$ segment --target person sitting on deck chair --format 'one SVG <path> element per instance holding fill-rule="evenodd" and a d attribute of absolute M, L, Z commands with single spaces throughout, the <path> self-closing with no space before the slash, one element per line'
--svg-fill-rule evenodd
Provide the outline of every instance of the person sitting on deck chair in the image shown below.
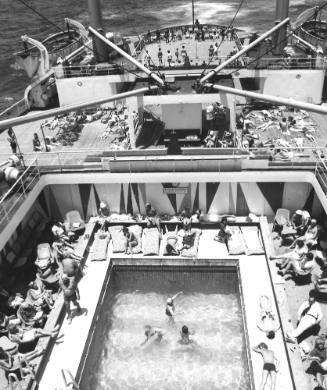
<path fill-rule="evenodd" d="M 27 291 L 26 302 L 27 302 L 34 306 L 34 307 L 37 311 L 50 310 L 54 307 L 54 301 L 52 297 L 52 293 L 47 290 L 44 290 L 44 288 L 42 282 L 38 283 L 35 281 L 31 282 L 28 284 L 29 290 Z"/>
<path fill-rule="evenodd" d="M 135 234 L 129 230 L 125 225 L 123 228 L 123 232 L 124 236 L 126 239 L 126 246 L 125 253 L 132 254 L 133 252 L 133 248 L 135 248 L 138 244 L 138 240 Z"/>
<path fill-rule="evenodd" d="M 285 268 L 289 262 L 293 260 L 300 261 L 304 256 L 307 253 L 308 249 L 304 243 L 303 240 L 297 240 L 295 247 L 292 251 L 284 253 L 284 254 L 276 256 L 270 256 L 270 259 L 273 260 L 277 259 L 278 260 L 282 260 L 279 262 L 275 264 L 281 269 Z"/>
<path fill-rule="evenodd" d="M 52 249 L 53 249 L 57 252 L 57 256 L 56 257 L 58 262 L 59 260 L 63 258 L 71 258 L 78 261 L 79 263 L 83 258 L 84 257 L 75 254 L 74 250 L 72 245 L 59 241 L 55 241 L 52 245 Z"/>
<path fill-rule="evenodd" d="M 266 333 L 266 335 L 269 339 L 273 339 L 275 336 L 276 331 L 280 328 L 280 326 L 273 313 L 272 312 L 272 305 L 271 301 L 269 297 L 265 295 L 262 295 L 259 300 L 260 310 L 261 310 L 260 314 L 260 318 L 258 323 L 257 325 L 260 330 Z"/>
<path fill-rule="evenodd" d="M 29 343 L 37 340 L 42 337 L 46 337 L 48 336 L 53 338 L 57 336 L 59 332 L 59 324 L 51 330 L 46 330 L 39 328 L 24 329 L 20 326 L 15 324 L 10 324 L 8 327 L 8 333 L 10 341 L 20 344 Z"/>
<path fill-rule="evenodd" d="M 312 252 L 308 252 L 304 257 L 302 260 L 291 259 L 287 264 L 286 267 L 278 272 L 279 273 L 283 276 L 287 274 L 292 275 L 299 275 L 305 272 L 309 272 L 312 270 L 314 263 L 314 256 Z"/>
<path fill-rule="evenodd" d="M 327 388 L 324 385 L 324 376 L 327 375 L 327 351 L 325 345 L 325 337 L 319 336 L 315 339 L 315 344 L 313 348 L 306 357 L 306 361 L 311 362 L 306 372 L 314 375 L 317 381 L 319 388 L 323 389 Z"/>
<path fill-rule="evenodd" d="M 227 244 L 227 242 L 230 238 L 232 235 L 231 231 L 228 229 L 227 224 L 227 217 L 223 217 L 219 225 L 220 228 L 218 232 L 214 238 L 215 241 L 217 241 L 221 243 Z"/>
<path fill-rule="evenodd" d="M 52 232 L 56 240 L 69 243 L 70 242 L 72 241 L 74 236 L 75 236 L 74 233 L 70 232 L 68 232 L 66 233 L 64 226 L 61 222 L 56 222 L 52 227 Z"/>
<path fill-rule="evenodd" d="M 5 376 L 9 384 L 9 375 L 14 374 L 18 380 L 23 380 L 22 375 L 26 374 L 30 374 L 33 380 L 35 377 L 33 372 L 32 367 L 29 366 L 29 362 L 35 358 L 42 355 L 45 351 L 41 348 L 38 348 L 34 351 L 23 354 L 19 353 L 14 355 L 9 353 L 0 346 L 0 366 L 5 372 Z"/>
<path fill-rule="evenodd" d="M 292 224 L 294 228 L 300 236 L 305 234 L 311 219 L 309 212 L 305 210 L 296 210 L 292 218 Z"/>
<path fill-rule="evenodd" d="M 293 343 L 295 343 L 297 338 L 304 332 L 314 326 L 319 324 L 323 316 L 320 305 L 316 300 L 316 293 L 314 290 L 310 290 L 308 300 L 304 301 L 301 305 L 298 311 L 298 323 L 296 328 L 292 331 L 287 334 L 286 341 Z"/>
<path fill-rule="evenodd" d="M 147 226 L 147 228 L 150 228 L 157 227 L 159 232 L 160 232 L 160 220 L 155 209 L 152 207 L 150 203 L 146 203 L 145 206 L 145 213 L 146 211 L 145 219 Z"/>
<path fill-rule="evenodd" d="M 291 249 L 294 248 L 298 240 L 303 240 L 306 245 L 311 244 L 311 245 L 315 245 L 317 243 L 318 235 L 318 230 L 317 221 L 316 219 L 312 219 L 306 231 L 303 235 L 299 237 L 292 243 L 290 247 Z"/>
<path fill-rule="evenodd" d="M 102 202 L 100 202 L 100 206 L 98 210 L 98 216 L 105 219 L 109 217 L 110 215 L 110 210 L 106 203 Z"/>

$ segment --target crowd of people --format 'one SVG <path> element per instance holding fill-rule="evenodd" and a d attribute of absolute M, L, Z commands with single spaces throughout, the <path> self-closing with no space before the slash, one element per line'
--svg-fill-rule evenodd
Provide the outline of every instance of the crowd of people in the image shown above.
<path fill-rule="evenodd" d="M 43 347 L 38 346 L 38 339 L 46 337 L 51 338 L 58 341 L 59 325 L 52 327 L 47 326 L 47 320 L 60 294 L 63 295 L 68 320 L 70 324 L 74 315 L 71 310 L 71 302 L 76 306 L 76 314 L 80 314 L 82 310 L 79 304 L 79 293 L 77 284 L 82 275 L 81 265 L 82 257 L 76 255 L 74 249 L 79 236 L 75 232 L 70 230 L 63 224 L 58 222 L 53 225 L 51 231 L 53 245 L 45 244 L 38 245 L 37 256 L 33 273 L 35 278 L 29 282 L 25 289 L 21 289 L 25 293 L 19 292 L 11 294 L 3 289 L 0 313 L 0 366 L 4 371 L 9 384 L 11 385 L 29 375 L 34 378 L 34 372 L 35 364 L 32 360 L 45 352 Z"/>
<path fill-rule="evenodd" d="M 236 32 L 234 27 L 220 27 L 216 26 L 210 27 L 201 25 L 197 19 L 193 29 L 183 26 L 177 29 L 166 29 L 163 31 L 158 30 L 154 33 L 148 32 L 145 37 L 147 43 L 155 42 L 159 44 L 162 42 L 168 43 L 172 43 L 176 46 L 174 49 L 169 49 L 164 53 L 161 47 L 158 47 L 157 58 L 152 58 L 147 49 L 143 58 L 144 63 L 148 68 L 157 67 L 155 66 L 172 68 L 175 67 L 191 68 L 191 61 L 185 45 L 178 46 L 178 43 L 184 39 L 192 39 L 203 42 L 210 39 L 213 43 L 208 46 L 207 61 L 203 59 L 203 63 L 198 65 L 205 66 L 215 58 L 218 60 L 218 53 L 219 47 L 223 41 L 227 40 L 230 41 L 234 40 Z M 236 53 L 236 49 L 231 55 Z"/>
<path fill-rule="evenodd" d="M 277 272 L 282 276 L 286 278 L 292 278 L 297 282 L 313 283 L 314 288 L 309 291 L 308 297 L 300 306 L 297 313 L 297 322 L 295 327 L 286 333 L 286 341 L 290 343 L 296 343 L 299 345 L 306 372 L 314 376 L 319 389 L 326 389 L 327 367 L 326 336 L 323 332 L 319 333 L 322 328 L 323 313 L 320 301 L 324 302 L 326 291 L 320 288 L 321 280 L 327 276 L 326 273 L 327 264 L 325 254 L 325 239 L 323 227 L 318 224 L 317 220 L 311 217 L 309 212 L 305 210 L 296 210 L 289 222 L 285 217 L 278 220 L 275 224 L 275 230 L 281 240 L 282 247 L 287 247 L 286 252 L 275 256 L 271 256 L 270 259 L 276 262 Z M 315 336 L 313 348 L 309 346 L 307 339 L 312 336 Z M 320 266 L 322 272 L 316 273 Z M 271 324 L 271 329 L 276 325 Z"/>
<path fill-rule="evenodd" d="M 151 229 L 153 228 L 157 230 L 161 239 L 166 234 L 166 242 L 163 254 L 169 256 L 178 256 L 182 250 L 190 248 L 194 243 L 195 232 L 192 229 L 192 224 L 199 224 L 202 220 L 202 211 L 198 209 L 193 214 L 189 208 L 184 208 L 179 215 L 174 220 L 176 225 L 174 230 L 169 230 L 168 225 L 162 222 L 155 208 L 152 207 L 151 203 L 145 203 L 145 214 L 140 216 L 135 222 L 141 222 L 145 223 L 146 228 Z M 108 222 L 113 221 L 111 215 L 109 206 L 104 202 L 100 202 L 100 206 L 98 210 L 98 214 L 100 229 L 106 230 Z M 124 226 L 123 231 L 126 240 L 125 251 L 128 254 L 133 253 L 133 249 L 139 245 L 140 238 L 134 233 Z"/>

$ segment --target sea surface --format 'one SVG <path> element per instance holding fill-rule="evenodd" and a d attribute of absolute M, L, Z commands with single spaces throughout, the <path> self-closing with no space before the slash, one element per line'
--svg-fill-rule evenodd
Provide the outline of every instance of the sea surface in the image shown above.
<path fill-rule="evenodd" d="M 37 11 L 45 18 L 41 17 L 25 6 L 18 0 L 0 0 L 0 111 L 9 106 L 22 97 L 25 87 L 30 83 L 23 70 L 14 65 L 13 53 L 23 48 L 20 37 L 25 34 L 37 39 L 43 39 L 48 35 L 64 28 L 64 18 L 69 17 L 77 20 L 88 26 L 87 0 L 22 0 Z M 149 29 L 183 23 L 188 23 L 192 21 L 191 0 L 102 0 L 104 26 L 106 31 L 118 32 L 135 35 L 145 32 Z M 275 1 L 269 0 L 243 0 L 243 4 L 233 26 L 253 32 L 261 32 L 273 26 L 275 18 Z M 195 13 L 201 24 L 209 22 L 228 25 L 233 18 L 241 0 L 195 0 Z M 290 0 L 290 15 L 293 19 L 307 8 L 325 2 L 321 0 Z"/>

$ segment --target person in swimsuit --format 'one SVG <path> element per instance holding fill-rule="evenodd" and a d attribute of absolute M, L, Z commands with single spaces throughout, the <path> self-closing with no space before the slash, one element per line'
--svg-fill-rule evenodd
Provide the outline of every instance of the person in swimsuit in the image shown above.
<path fill-rule="evenodd" d="M 159 328 L 153 327 L 149 325 L 146 325 L 145 328 L 145 335 L 146 339 L 141 343 L 141 346 L 148 344 L 153 341 L 158 342 L 160 342 L 162 339 L 164 335 L 164 332 Z"/>
<path fill-rule="evenodd" d="M 178 296 L 182 294 L 182 292 L 178 292 L 178 293 L 174 295 L 174 296 L 167 299 L 165 313 L 168 317 L 169 318 L 169 322 L 173 323 L 174 321 L 174 317 L 177 313 L 175 311 L 174 301 Z"/>
<path fill-rule="evenodd" d="M 277 320 L 276 320 L 275 316 L 272 312 L 272 306 L 271 301 L 269 297 L 265 295 L 262 295 L 259 300 L 260 310 L 261 310 L 260 317 L 259 321 L 257 325 L 260 330 L 266 333 L 266 335 L 269 339 L 273 339 L 275 337 L 275 333 L 280 327 Z"/>
<path fill-rule="evenodd" d="M 177 225 L 174 231 L 168 231 L 168 229 L 166 225 L 165 224 L 166 242 L 166 246 L 164 254 L 165 255 L 173 256 L 177 255 L 178 257 L 179 253 L 179 250 L 177 249 L 178 239 L 178 227 Z"/>
<path fill-rule="evenodd" d="M 276 384 L 276 377 L 277 367 L 279 363 L 279 361 L 275 356 L 273 351 L 269 350 L 267 345 L 264 343 L 260 343 L 255 348 L 254 346 L 253 351 L 261 354 L 263 358 L 264 366 L 263 364 L 262 382 L 261 380 L 260 390 L 264 390 L 268 377 L 269 375 L 271 379 L 271 381 L 270 389 L 275 390 Z"/>
<path fill-rule="evenodd" d="M 186 325 L 183 325 L 180 333 L 181 339 L 179 340 L 178 341 L 179 344 L 184 345 L 189 345 L 194 343 L 194 340 L 190 339 L 190 335 L 195 333 L 193 331 L 192 333 Z"/>

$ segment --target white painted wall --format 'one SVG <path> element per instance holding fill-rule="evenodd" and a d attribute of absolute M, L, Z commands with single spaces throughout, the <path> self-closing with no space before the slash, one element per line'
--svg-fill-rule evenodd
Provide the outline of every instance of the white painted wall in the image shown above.
<path fill-rule="evenodd" d="M 284 97 L 311 103 L 320 104 L 321 100 L 325 74 L 323 70 L 309 70 L 301 69 L 287 70 L 240 70 L 237 76 L 233 75 L 234 79 L 238 77 L 256 77 L 260 79 L 260 88 L 259 92 L 266 94 L 277 96 Z"/>
<path fill-rule="evenodd" d="M 61 107 L 70 105 L 104 98 L 120 92 L 124 82 L 127 81 L 131 81 L 129 76 L 111 75 L 113 76 L 98 76 L 86 77 L 66 78 L 58 79 L 56 80 L 59 102 Z"/>

